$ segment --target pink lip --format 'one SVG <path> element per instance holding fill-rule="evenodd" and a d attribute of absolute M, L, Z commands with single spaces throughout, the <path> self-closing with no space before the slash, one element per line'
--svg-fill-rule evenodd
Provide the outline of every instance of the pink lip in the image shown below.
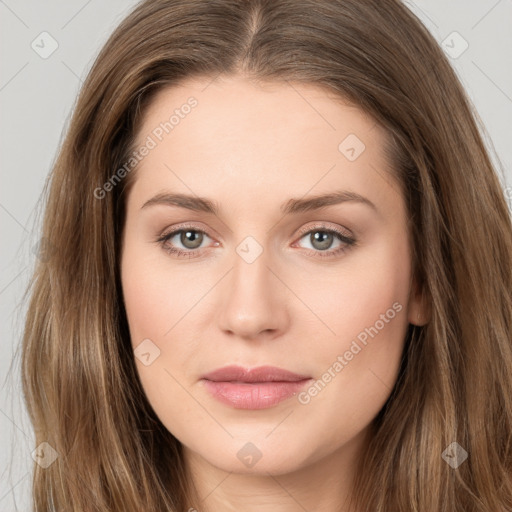
<path fill-rule="evenodd" d="M 248 370 L 238 366 L 227 366 L 204 375 L 202 379 L 207 390 L 216 398 L 223 403 L 239 409 L 261 409 L 271 407 L 296 394 L 311 378 L 307 376 L 296 374 L 276 367 L 264 366 Z"/>

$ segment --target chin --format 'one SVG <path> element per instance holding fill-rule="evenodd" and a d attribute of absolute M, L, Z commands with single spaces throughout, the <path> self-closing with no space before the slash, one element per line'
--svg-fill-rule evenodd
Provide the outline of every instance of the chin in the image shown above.
<path fill-rule="evenodd" d="M 268 476 L 268 474 L 277 475 L 290 473 L 299 469 L 307 464 L 304 448 L 292 445 L 284 446 L 280 441 L 279 446 L 266 440 L 262 437 L 261 441 L 233 440 L 227 445 L 217 444 L 216 450 L 197 449 L 194 456 L 199 456 L 212 465 L 224 471 L 240 474 L 248 474 Z"/>

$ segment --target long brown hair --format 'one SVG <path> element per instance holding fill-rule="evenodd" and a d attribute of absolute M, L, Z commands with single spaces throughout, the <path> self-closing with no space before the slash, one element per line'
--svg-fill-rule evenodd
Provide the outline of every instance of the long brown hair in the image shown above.
<path fill-rule="evenodd" d="M 479 132 L 477 116 L 442 49 L 413 13 L 396 0 L 147 0 L 139 4 L 117 28 L 99 54 L 83 86 L 48 183 L 42 234 L 51 250 L 48 257 L 38 261 L 29 289 L 30 299 L 22 346 L 22 380 L 26 403 L 36 434 L 36 445 L 46 441 L 59 455 L 46 469 L 34 463 L 33 496 L 35 511 L 187 511 L 193 504 L 179 442 L 164 428 L 147 401 L 136 372 L 123 303 L 119 269 L 120 241 L 124 220 L 124 205 L 131 174 L 101 194 L 97 192 L 128 159 L 142 115 L 155 92 L 190 77 L 242 74 L 259 80 L 316 84 L 358 105 L 390 133 L 388 156 L 403 191 L 410 217 L 415 274 L 430 304 L 430 322 L 421 328 L 410 326 L 396 386 L 372 426 L 372 438 L 357 473 L 353 499 L 359 510 L 378 512 L 512 510 L 512 226 L 504 194 Z M 451 445 L 449 457 L 467 452 L 468 458 L 455 468 L 446 462 L 445 449 Z"/>

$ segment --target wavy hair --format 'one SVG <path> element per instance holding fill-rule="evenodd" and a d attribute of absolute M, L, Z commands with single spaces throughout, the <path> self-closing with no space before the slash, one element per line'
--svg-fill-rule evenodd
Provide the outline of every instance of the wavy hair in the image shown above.
<path fill-rule="evenodd" d="M 34 511 L 184 512 L 194 504 L 180 443 L 161 423 L 146 399 L 136 371 L 123 302 L 119 265 L 125 199 L 134 178 L 130 174 L 100 200 L 95 193 L 129 157 L 144 112 L 156 92 L 190 78 L 240 74 L 262 81 L 315 84 L 356 105 L 383 126 L 391 138 L 386 153 L 405 197 L 412 234 L 414 273 L 429 303 L 430 322 L 422 327 L 409 326 L 397 384 L 372 425 L 372 437 L 358 468 L 353 496 L 356 510 L 379 512 L 482 512 L 512 510 L 512 224 L 499 177 L 488 155 L 479 127 L 480 121 L 452 67 L 437 42 L 412 12 L 397 0 L 146 0 L 137 5 L 115 30 L 98 55 L 84 83 L 43 194 L 45 201 L 42 234 L 50 249 L 49 256 L 38 261 L 26 294 L 30 297 L 22 341 L 22 380 L 24 396 L 36 437 L 36 446 L 46 441 L 60 454 L 46 470 L 34 463 L 32 491 Z M 443 460 L 443 451 L 456 441 L 469 455 L 456 470 Z"/>

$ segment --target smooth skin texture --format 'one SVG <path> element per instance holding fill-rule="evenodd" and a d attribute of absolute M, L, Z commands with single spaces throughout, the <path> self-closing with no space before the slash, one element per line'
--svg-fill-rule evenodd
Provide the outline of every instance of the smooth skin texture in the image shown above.
<path fill-rule="evenodd" d="M 386 401 L 396 380 L 408 322 L 422 326 L 428 319 L 411 276 L 411 251 L 405 203 L 382 152 L 386 132 L 362 111 L 314 85 L 283 83 L 256 83 L 240 75 L 215 79 L 196 79 L 160 91 L 148 109 L 137 137 L 138 147 L 192 95 L 198 103 L 139 163 L 135 183 L 127 198 L 127 215 L 123 235 L 121 269 L 123 291 L 133 348 L 148 338 L 161 353 L 149 366 L 135 359 L 144 392 L 161 421 L 185 447 L 186 460 L 201 499 L 200 511 L 289 512 L 299 510 L 345 511 L 356 462 L 367 440 L 368 427 Z M 374 325 L 396 302 L 402 307 L 318 394 L 305 405 L 294 396 L 266 410 L 241 410 L 220 403 L 204 389 L 201 375 L 232 363 L 250 368 L 269 364 L 320 380 L 364 329 Z M 303 199 L 340 190 L 361 194 L 375 205 L 375 209 L 362 202 L 347 201 L 320 209 L 282 215 L 281 206 L 293 198 Z M 143 205 L 155 196 L 167 193 L 179 193 L 206 198 L 219 205 L 218 215 L 165 204 Z M 355 134 L 365 145 L 364 151 L 352 162 L 338 147 L 349 134 Z M 248 443 L 257 447 L 262 457 L 250 468 L 236 454 Z M 316 241 L 314 237 L 334 228 L 357 241 L 352 246 L 334 236 Z M 238 246 L 263 252 L 250 264 L 237 251 Z M 161 243 L 159 237 L 181 228 L 194 231 L 189 239 L 178 234 Z M 188 253 L 184 257 L 168 252 L 170 246 Z M 257 241 L 244 247 L 246 236 Z"/>

